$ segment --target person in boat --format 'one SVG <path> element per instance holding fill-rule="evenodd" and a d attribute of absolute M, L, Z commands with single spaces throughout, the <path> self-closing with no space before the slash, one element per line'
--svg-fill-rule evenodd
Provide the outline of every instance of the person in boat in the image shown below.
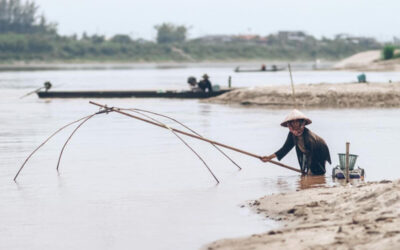
<path fill-rule="evenodd" d="M 202 80 L 198 83 L 198 87 L 204 92 L 212 92 L 212 86 L 210 81 L 209 80 L 209 76 L 206 74 L 203 75 L 203 80 Z"/>
<path fill-rule="evenodd" d="M 196 78 L 192 76 L 190 76 L 187 81 L 187 82 L 189 85 L 190 90 L 193 92 L 199 92 L 203 91 L 198 87 L 198 84 Z"/>
<path fill-rule="evenodd" d="M 266 71 L 266 65 L 264 64 L 262 64 L 261 69 L 261 71 Z"/>
<path fill-rule="evenodd" d="M 289 151 L 294 147 L 295 147 L 300 168 L 303 174 L 316 175 L 324 175 L 326 171 L 325 167 L 325 163 L 328 162 L 331 164 L 331 160 L 329 150 L 327 145 L 323 139 L 304 126 L 311 124 L 312 121 L 303 114 L 303 113 L 296 109 L 293 109 L 281 124 L 281 126 L 289 128 L 289 132 L 286 140 L 283 146 L 276 152 L 268 156 L 264 156 L 260 159 L 264 162 L 267 162 L 275 158 L 279 160 L 286 156 Z"/>

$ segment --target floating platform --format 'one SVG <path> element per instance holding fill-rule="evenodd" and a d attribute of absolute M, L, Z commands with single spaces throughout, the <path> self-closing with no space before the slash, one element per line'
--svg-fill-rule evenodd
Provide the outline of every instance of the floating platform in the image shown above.
<path fill-rule="evenodd" d="M 206 98 L 213 97 L 226 93 L 233 90 L 233 88 L 228 89 L 221 89 L 216 91 L 208 92 L 181 91 L 172 90 L 158 91 L 149 90 L 137 91 L 98 91 L 41 91 L 37 92 L 38 98 L 169 98 L 192 99 L 202 99 Z"/>
<path fill-rule="evenodd" d="M 356 169 L 349 170 L 349 178 L 352 179 L 363 179 L 365 175 L 365 170 L 362 168 L 359 167 Z M 340 166 L 336 166 L 336 167 L 332 169 L 332 177 L 338 179 L 345 179 L 345 170 L 340 168 Z"/>
<path fill-rule="evenodd" d="M 349 163 L 349 178 L 352 179 L 363 179 L 365 175 L 365 171 L 363 168 L 357 167 L 359 168 L 354 168 L 358 155 L 353 154 L 349 154 L 348 165 Z M 339 159 L 339 165 L 332 169 L 332 177 L 334 178 L 341 179 L 345 179 L 346 177 L 345 169 L 346 163 L 346 154 L 342 153 L 338 153 Z"/>

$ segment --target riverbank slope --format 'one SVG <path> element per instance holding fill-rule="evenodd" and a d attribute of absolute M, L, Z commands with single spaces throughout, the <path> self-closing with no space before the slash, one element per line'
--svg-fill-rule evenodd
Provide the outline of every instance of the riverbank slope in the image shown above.
<path fill-rule="evenodd" d="M 349 185 L 327 188 L 314 188 L 290 193 L 267 196 L 255 201 L 249 202 L 249 206 L 265 216 L 282 222 L 282 227 L 262 234 L 255 234 L 249 237 L 232 239 L 217 240 L 204 248 L 209 250 L 236 249 L 400 249 L 400 181 L 382 181 L 371 183 L 364 183 L 356 185 Z"/>
<path fill-rule="evenodd" d="M 353 83 L 331 84 L 322 83 L 320 84 L 307 84 L 295 85 L 295 94 L 297 107 L 302 108 L 356 108 L 379 107 L 383 108 L 394 107 L 400 107 L 400 83 Z M 257 87 L 237 89 L 216 97 L 205 100 L 205 102 L 228 104 L 251 105 L 262 106 L 274 108 L 286 108 L 295 106 L 291 88 L 288 86 L 268 86 L 264 87 Z"/>
<path fill-rule="evenodd" d="M 367 51 L 361 52 L 344 59 L 333 66 L 333 69 L 342 70 L 367 71 L 400 71 L 400 59 L 382 60 L 382 50 L 371 50 Z"/>

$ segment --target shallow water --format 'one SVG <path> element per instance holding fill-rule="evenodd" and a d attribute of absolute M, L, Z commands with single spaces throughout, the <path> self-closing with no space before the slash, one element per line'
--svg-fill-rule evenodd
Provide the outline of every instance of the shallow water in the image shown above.
<path fill-rule="evenodd" d="M 334 184 L 329 175 L 332 167 L 328 166 L 326 179 L 314 178 L 302 179 L 297 173 L 224 149 L 244 170 L 238 171 L 236 167 L 208 144 L 192 139 L 186 139 L 212 168 L 221 182 L 219 186 L 196 156 L 168 131 L 116 114 L 100 115 L 87 122 L 70 141 L 64 153 L 59 174 L 55 170 L 60 150 L 73 128 L 57 135 L 30 160 L 15 184 L 12 179 L 24 160 L 34 148 L 59 127 L 98 110 L 85 99 L 55 100 L 42 100 L 32 96 L 22 99 L 18 98 L 48 80 L 61 89 L 141 89 L 184 88 L 186 77 L 207 72 L 215 83 L 223 84 L 230 73 L 236 86 L 250 86 L 288 83 L 287 73 L 234 75 L 229 68 L 186 68 L 170 69 L 111 70 L 8 72 L 0 72 L 0 167 L 0 199 L 3 204 L 0 208 L 0 249 L 196 249 L 211 241 L 226 237 L 242 236 L 265 231 L 278 225 L 240 206 L 247 201 L 268 194 L 318 186 Z M 142 108 L 173 116 L 208 138 L 260 155 L 272 153 L 282 145 L 288 130 L 277 126 L 289 110 L 272 110 L 260 108 L 247 108 L 200 103 L 194 100 L 131 99 L 99 99 L 95 101 L 113 106 Z M 356 164 L 366 169 L 366 180 L 397 179 L 400 175 L 397 160 L 396 142 L 400 140 L 397 130 L 400 123 L 400 109 L 331 110 L 306 110 L 313 123 L 309 128 L 324 138 L 329 145 L 334 165 L 338 163 L 337 153 L 345 152 L 345 141 L 351 142 L 351 152 L 360 155 Z M 294 74 L 295 83 L 332 82 L 352 81 L 356 72 L 307 72 L 299 71 Z M 400 80 L 399 73 L 366 73 L 377 81 Z M 282 162 L 297 168 L 295 152 L 291 152 Z"/>

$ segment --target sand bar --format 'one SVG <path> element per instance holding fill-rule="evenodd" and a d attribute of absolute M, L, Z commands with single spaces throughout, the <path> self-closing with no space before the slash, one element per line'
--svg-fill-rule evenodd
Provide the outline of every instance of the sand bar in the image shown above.
<path fill-rule="evenodd" d="M 297 107 L 302 108 L 367 108 L 374 107 L 381 108 L 400 107 L 400 82 L 394 82 L 392 83 L 352 83 L 330 84 L 325 83 L 317 84 L 307 84 L 295 85 L 295 98 Z M 294 107 L 294 101 L 290 85 L 286 86 L 272 86 L 243 88 L 235 90 L 217 97 L 208 99 L 204 102 L 230 104 L 263 106 L 271 108 L 283 108 Z"/>
<path fill-rule="evenodd" d="M 264 216 L 282 222 L 282 227 L 267 232 L 263 234 L 255 234 L 248 237 L 233 239 L 224 239 L 212 243 L 204 248 L 209 250 L 234 249 L 400 249 L 400 181 L 380 181 L 382 182 L 364 183 L 331 187 L 322 187 L 281 194 L 266 196 L 258 200 L 248 202 L 248 206 Z"/>

